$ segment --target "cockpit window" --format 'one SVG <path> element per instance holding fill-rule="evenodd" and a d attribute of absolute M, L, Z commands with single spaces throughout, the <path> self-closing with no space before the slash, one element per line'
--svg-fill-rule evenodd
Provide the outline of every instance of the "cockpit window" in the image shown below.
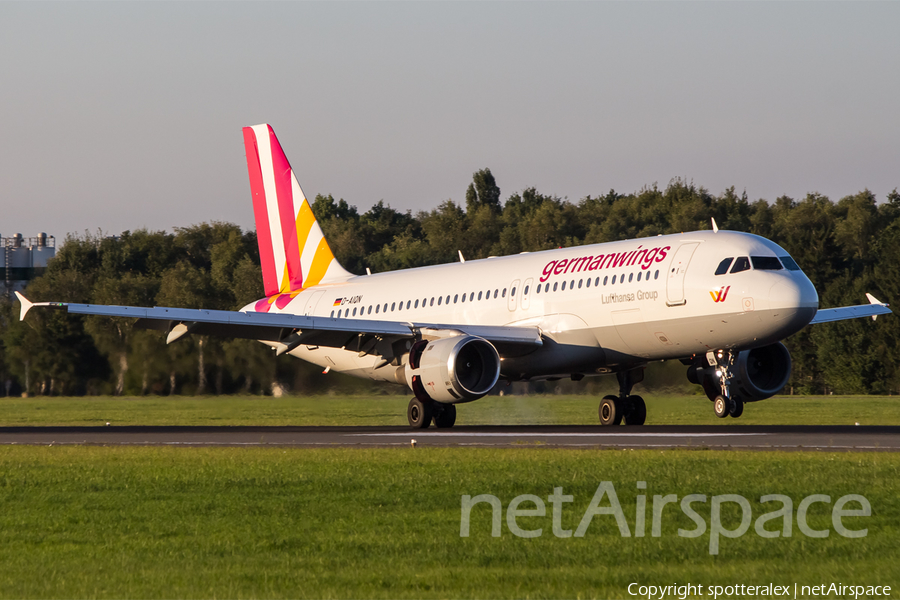
<path fill-rule="evenodd" d="M 751 256 L 751 259 L 754 269 L 761 270 L 780 270 L 783 268 L 777 257 L 755 256 Z"/>
<path fill-rule="evenodd" d="M 748 270 L 750 269 L 750 261 L 748 257 L 738 257 L 735 261 L 733 266 L 730 272 L 732 274 Z"/>
<path fill-rule="evenodd" d="M 733 257 L 729 257 L 722 260 L 715 271 L 715 275 L 721 275 L 727 273 L 729 267 L 734 259 Z"/>
<path fill-rule="evenodd" d="M 794 260 L 794 259 L 789 256 L 781 256 L 780 259 L 786 269 L 793 271 L 797 271 L 801 270 L 800 268 Z"/>

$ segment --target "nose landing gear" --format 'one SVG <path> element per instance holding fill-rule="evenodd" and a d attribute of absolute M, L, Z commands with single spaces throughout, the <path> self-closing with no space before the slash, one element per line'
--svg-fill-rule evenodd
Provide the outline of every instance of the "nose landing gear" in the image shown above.
<path fill-rule="evenodd" d="M 734 369 L 735 353 L 722 351 L 714 352 L 706 353 L 706 361 L 710 367 L 702 368 L 703 384 L 704 390 L 713 402 L 716 416 L 723 419 L 729 416 L 736 418 L 740 417 L 743 412 L 744 404 L 740 397 L 731 392 L 731 381 Z M 701 375 L 701 369 L 697 369 L 697 374 Z"/>

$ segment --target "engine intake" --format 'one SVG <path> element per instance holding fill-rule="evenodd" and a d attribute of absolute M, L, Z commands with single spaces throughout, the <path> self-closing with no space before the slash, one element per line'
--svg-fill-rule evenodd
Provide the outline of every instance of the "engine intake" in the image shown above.
<path fill-rule="evenodd" d="M 739 353 L 735 364 L 736 372 L 732 382 L 736 394 L 745 402 L 757 401 L 771 397 L 783 388 L 787 383 L 790 377 L 792 365 L 790 352 L 780 341 L 773 344 Z"/>
<path fill-rule="evenodd" d="M 491 343 L 482 338 L 474 336 L 458 336 L 425 342 L 418 342 L 411 348 L 408 361 L 405 367 L 405 378 L 408 385 L 420 399 L 423 394 L 432 400 L 450 404 L 466 402 L 478 399 L 488 393 L 497 382 L 500 372 L 500 359 L 497 351 Z"/>

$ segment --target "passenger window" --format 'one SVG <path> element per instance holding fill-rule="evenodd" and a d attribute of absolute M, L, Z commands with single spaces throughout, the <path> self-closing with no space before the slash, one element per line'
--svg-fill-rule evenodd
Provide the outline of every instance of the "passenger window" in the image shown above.
<path fill-rule="evenodd" d="M 588 289 L 591 285 L 591 280 L 588 278 L 586 281 L 586 286 Z"/>
<path fill-rule="evenodd" d="M 570 283 L 570 289 L 575 289 L 575 282 L 573 278 Z"/>
<path fill-rule="evenodd" d="M 556 292 L 558 288 L 558 282 L 554 282 L 553 287 L 553 291 Z"/>
<path fill-rule="evenodd" d="M 564 291 L 565 291 L 566 287 L 566 283 L 567 282 L 563 281 L 561 286 L 561 290 Z"/>
<path fill-rule="evenodd" d="M 367 314 L 370 315 L 372 314 L 372 308 L 374 308 L 370 305 L 367 310 Z"/>
<path fill-rule="evenodd" d="M 511 297 L 514 297 L 516 293 L 517 288 L 515 287 L 514 286 L 511 290 Z"/>
<path fill-rule="evenodd" d="M 435 299 L 433 296 L 430 300 L 429 306 L 433 306 L 434 304 Z"/>
<path fill-rule="evenodd" d="M 633 279 L 634 274 L 632 273 L 630 273 L 628 277 L 628 282 L 631 283 Z"/>
<path fill-rule="evenodd" d="M 722 260 L 719 264 L 715 272 L 715 275 L 719 275 L 726 274 L 734 258 L 733 257 L 729 257 Z"/>
<path fill-rule="evenodd" d="M 730 272 L 732 274 L 748 270 L 750 269 L 750 262 L 748 257 L 738 257 L 735 261 L 733 266 Z"/>
<path fill-rule="evenodd" d="M 357 308 L 355 306 L 353 310 L 352 316 L 356 316 L 357 312 Z"/>
<path fill-rule="evenodd" d="M 603 283 L 604 286 L 606 286 L 608 281 L 608 276 L 604 276 Z"/>
<path fill-rule="evenodd" d="M 494 299 L 497 299 L 499 290 L 497 289 L 495 289 L 493 296 Z"/>
<path fill-rule="evenodd" d="M 501 297 L 503 298 L 507 297 L 506 296 L 507 289 L 505 287 L 502 291 Z"/>
<path fill-rule="evenodd" d="M 781 270 L 782 266 L 777 257 L 755 256 L 751 256 L 752 265 L 754 269 L 763 270 Z"/>
<path fill-rule="evenodd" d="M 461 299 L 462 302 L 466 302 L 467 296 L 467 294 L 463 293 Z"/>
<path fill-rule="evenodd" d="M 656 270 L 654 276 L 655 281 L 659 276 L 659 270 Z"/>
<path fill-rule="evenodd" d="M 529 291 L 529 286 L 526 286 L 525 290 L 524 288 L 524 295 L 528 295 Z"/>
<path fill-rule="evenodd" d="M 475 294 L 473 291 L 470 295 L 469 300 L 470 302 L 474 300 Z"/>
<path fill-rule="evenodd" d="M 640 282 L 642 277 L 642 272 L 638 272 L 637 275 L 637 281 Z"/>
<path fill-rule="evenodd" d="M 445 300 L 445 303 L 448 304 L 450 303 L 450 295 L 448 294 Z"/>
<path fill-rule="evenodd" d="M 419 300 L 418 299 L 415 301 L 414 308 L 418 308 L 419 304 Z"/>
<path fill-rule="evenodd" d="M 410 309 L 411 305 L 411 301 L 407 301 L 406 305 L 406 309 Z"/>
<path fill-rule="evenodd" d="M 342 313 L 342 309 L 339 309 L 338 312 L 337 317 L 340 318 L 341 318 Z"/>
<path fill-rule="evenodd" d="M 477 299 L 480 301 L 482 300 L 483 292 L 479 291 Z"/>
<path fill-rule="evenodd" d="M 380 305 L 375 305 L 375 314 L 379 314 Z"/>
<path fill-rule="evenodd" d="M 439 307 L 442 303 L 442 297 L 438 297 L 437 302 Z"/>
<path fill-rule="evenodd" d="M 458 294 L 456 294 L 455 296 L 454 294 L 453 301 L 455 303 L 457 303 L 458 299 Z"/>
<path fill-rule="evenodd" d="M 578 283 L 578 288 L 580 289 L 582 288 L 583 280 L 580 279 Z"/>
<path fill-rule="evenodd" d="M 611 284 L 614 285 L 616 283 L 617 277 L 618 276 L 614 275 L 612 277 Z"/>
<path fill-rule="evenodd" d="M 801 270 L 797 264 L 792 257 L 788 256 L 781 256 L 780 259 L 786 269 L 793 271 L 797 271 Z"/>
<path fill-rule="evenodd" d="M 386 302 L 383 307 L 383 312 L 387 312 L 388 310 L 388 305 Z"/>
<path fill-rule="evenodd" d="M 332 309 L 330 316 L 332 318 L 334 318 L 335 313 Z"/>
<path fill-rule="evenodd" d="M 392 303 L 391 306 L 391 311 L 393 312 L 395 309 L 396 303 Z"/>
<path fill-rule="evenodd" d="M 540 293 L 542 288 L 542 284 L 538 284 L 538 285 L 536 289 L 536 293 Z"/>

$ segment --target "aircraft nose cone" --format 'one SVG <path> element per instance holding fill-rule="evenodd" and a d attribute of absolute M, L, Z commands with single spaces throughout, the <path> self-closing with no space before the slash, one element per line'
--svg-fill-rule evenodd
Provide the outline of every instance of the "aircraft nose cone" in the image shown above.
<path fill-rule="evenodd" d="M 818 308 L 818 295 L 811 281 L 806 276 L 779 276 L 778 280 L 771 286 L 769 294 L 769 305 L 771 310 L 779 311 L 777 319 L 790 319 L 798 329 L 804 327 L 815 315 Z"/>

